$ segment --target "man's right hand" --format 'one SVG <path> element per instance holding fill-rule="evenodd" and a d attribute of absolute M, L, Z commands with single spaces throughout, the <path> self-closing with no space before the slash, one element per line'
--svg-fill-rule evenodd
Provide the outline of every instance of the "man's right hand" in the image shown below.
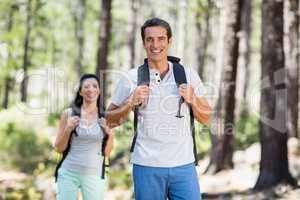
<path fill-rule="evenodd" d="M 141 85 L 137 87 L 134 91 L 131 97 L 131 100 L 134 106 L 139 106 L 144 107 L 146 104 L 148 100 L 150 90 L 149 86 L 145 85 Z"/>

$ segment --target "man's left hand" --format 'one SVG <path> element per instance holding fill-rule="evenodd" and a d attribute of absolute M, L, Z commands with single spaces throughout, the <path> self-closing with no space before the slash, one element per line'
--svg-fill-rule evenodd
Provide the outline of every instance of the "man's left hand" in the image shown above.
<path fill-rule="evenodd" d="M 180 96 L 182 96 L 186 102 L 186 103 L 191 104 L 196 97 L 196 95 L 195 95 L 193 86 L 189 84 L 181 84 L 179 87 L 179 92 Z"/>

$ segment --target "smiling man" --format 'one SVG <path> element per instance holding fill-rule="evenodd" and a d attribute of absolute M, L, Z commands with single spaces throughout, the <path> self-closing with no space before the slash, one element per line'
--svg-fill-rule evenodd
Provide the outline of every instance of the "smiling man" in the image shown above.
<path fill-rule="evenodd" d="M 175 57 L 168 56 L 168 51 L 172 43 L 172 33 L 169 24 L 163 20 L 158 18 L 154 18 L 146 21 L 141 28 L 141 34 L 145 51 L 147 55 L 143 65 L 128 72 L 126 76 L 122 77 L 117 86 L 112 98 L 112 102 L 108 108 L 107 117 L 108 124 L 113 127 L 119 125 L 126 120 L 130 111 L 133 110 L 135 115 L 134 124 L 135 133 L 131 148 L 132 155 L 134 190 L 136 200 L 164 200 L 168 198 L 170 200 L 197 200 L 201 199 L 200 190 L 197 174 L 195 168 L 196 156 L 193 126 L 194 118 L 198 121 L 204 124 L 208 124 L 211 114 L 211 109 L 204 95 L 204 87 L 196 71 L 191 68 L 184 67 L 179 63 L 180 59 Z"/>

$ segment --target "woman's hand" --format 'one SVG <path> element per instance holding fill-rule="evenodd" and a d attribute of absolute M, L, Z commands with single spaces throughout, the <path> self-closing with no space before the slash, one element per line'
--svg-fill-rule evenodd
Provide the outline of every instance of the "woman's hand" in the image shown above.
<path fill-rule="evenodd" d="M 67 147 L 68 143 L 71 133 L 71 131 L 75 129 L 75 128 L 79 123 L 80 118 L 77 116 L 75 116 L 69 117 L 69 110 L 65 110 L 60 119 L 58 132 L 54 143 L 55 150 L 60 153 L 64 152 Z"/>
<path fill-rule="evenodd" d="M 102 117 L 103 118 L 98 119 L 98 121 L 101 127 L 103 127 L 107 135 L 108 134 L 109 136 L 113 135 L 113 132 L 111 128 L 109 128 L 109 126 L 107 124 L 106 119 Z"/>
<path fill-rule="evenodd" d="M 80 121 L 80 117 L 76 116 L 72 116 L 67 119 L 66 129 L 70 130 L 74 130 L 76 126 L 78 126 Z"/>

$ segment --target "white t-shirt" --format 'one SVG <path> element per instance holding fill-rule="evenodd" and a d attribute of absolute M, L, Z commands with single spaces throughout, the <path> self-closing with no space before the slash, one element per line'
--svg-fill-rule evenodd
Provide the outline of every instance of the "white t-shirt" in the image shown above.
<path fill-rule="evenodd" d="M 163 79 L 164 80 L 160 80 L 158 69 L 150 69 L 150 92 L 148 101 L 145 107 L 139 108 L 138 121 L 138 128 L 137 126 L 138 135 L 133 153 L 132 154 L 131 162 L 139 165 L 155 167 L 176 167 L 194 162 L 193 148 L 193 144 L 190 126 L 190 116 L 189 109 L 186 103 L 183 103 L 181 107 L 181 113 L 184 117 L 180 118 L 176 117 L 180 97 L 173 73 L 173 65 L 169 61 L 169 70 Z M 137 68 L 128 71 L 119 81 L 112 97 L 112 103 L 119 106 L 127 99 L 137 86 Z M 185 68 L 187 82 L 193 86 L 197 96 L 203 96 L 205 91 L 199 76 L 195 70 L 191 68 Z"/>

